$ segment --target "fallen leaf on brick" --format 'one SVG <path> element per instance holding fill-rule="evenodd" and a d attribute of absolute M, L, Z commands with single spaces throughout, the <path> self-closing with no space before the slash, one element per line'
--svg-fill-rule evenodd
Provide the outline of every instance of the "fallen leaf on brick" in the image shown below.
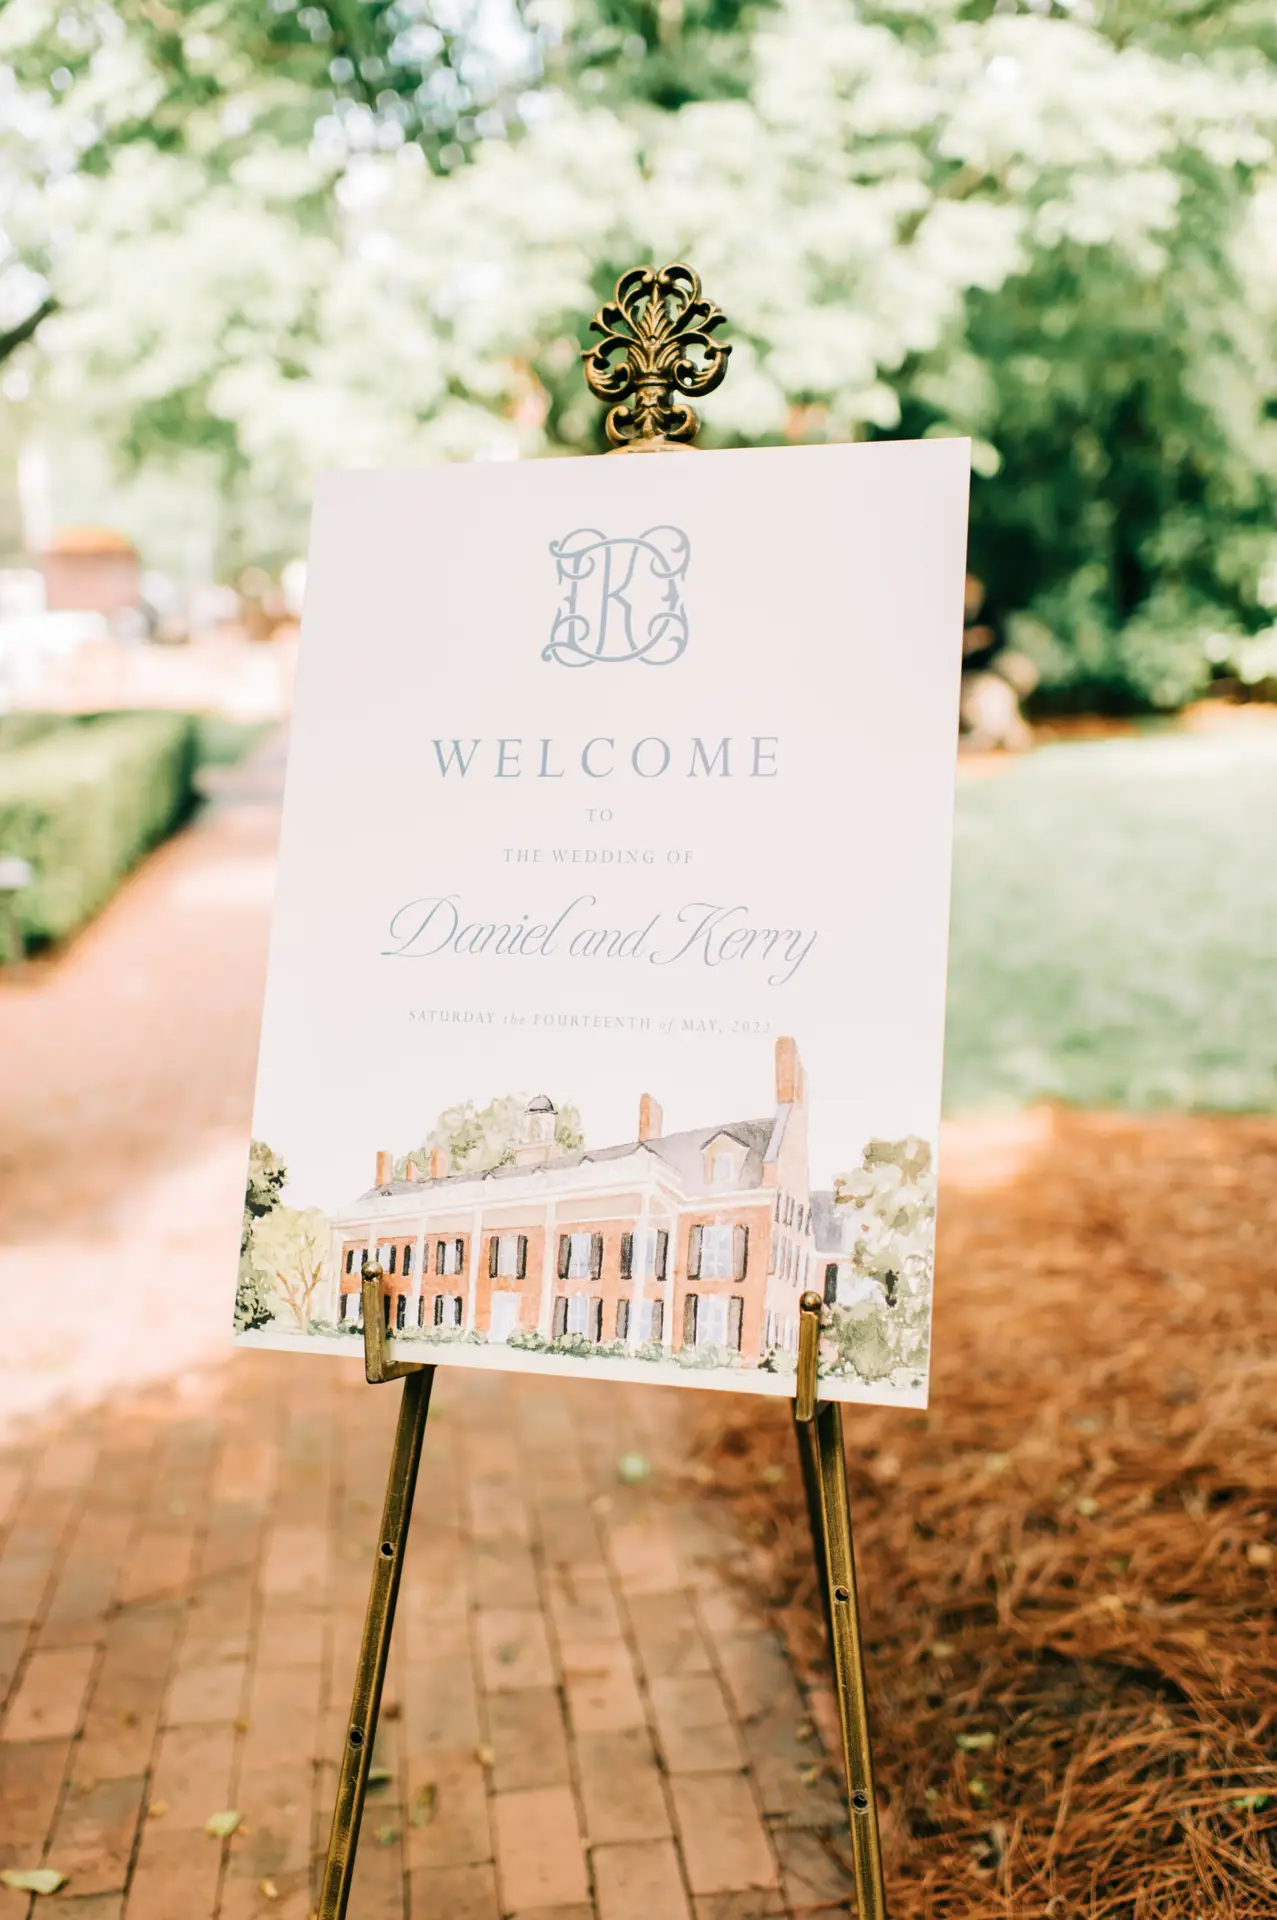
<path fill-rule="evenodd" d="M 651 1467 L 645 1456 L 637 1452 L 627 1452 L 619 1457 L 617 1464 L 617 1476 L 624 1484 L 639 1484 L 651 1476 Z"/>
<path fill-rule="evenodd" d="M 495 1756 L 491 1745 L 481 1744 L 475 1748 L 474 1753 L 475 1760 L 484 1767 L 490 1767 L 494 1764 Z"/>
<path fill-rule="evenodd" d="M 278 1888 L 274 1881 L 268 1878 L 264 1878 L 259 1883 L 259 1890 L 266 1899 L 273 1901 L 280 1897 Z"/>
<path fill-rule="evenodd" d="M 398 1836 L 398 1829 L 392 1825 L 385 1825 L 376 1829 L 375 1838 L 378 1845 L 385 1847 L 391 1845 Z"/>
<path fill-rule="evenodd" d="M 241 1733 L 246 1733 L 250 1727 L 250 1722 L 246 1717 L 240 1716 L 236 1716 L 233 1721 L 234 1728 Z"/>
<path fill-rule="evenodd" d="M 235 1833 L 240 1826 L 241 1816 L 237 1810 L 227 1810 L 212 1814 L 206 1822 L 205 1830 L 211 1837 L 226 1838 Z"/>
<path fill-rule="evenodd" d="M 0 1882 L 16 1891 L 42 1895 L 52 1895 L 67 1882 L 67 1876 L 59 1871 L 47 1868 L 23 1870 L 11 1869 L 0 1871 Z"/>
<path fill-rule="evenodd" d="M 169 1803 L 161 1799 L 151 1803 L 148 1809 L 148 1817 L 155 1819 L 162 1818 L 169 1810 Z"/>
<path fill-rule="evenodd" d="M 803 1786 L 814 1786 L 822 1777 L 824 1770 L 823 1766 L 817 1764 L 799 1768 L 798 1777 Z"/>
<path fill-rule="evenodd" d="M 415 1827 L 423 1827 L 429 1824 L 433 1819 L 437 1808 L 438 1790 L 434 1783 L 426 1783 L 420 1787 L 414 1797 L 410 1816 L 411 1824 Z"/>

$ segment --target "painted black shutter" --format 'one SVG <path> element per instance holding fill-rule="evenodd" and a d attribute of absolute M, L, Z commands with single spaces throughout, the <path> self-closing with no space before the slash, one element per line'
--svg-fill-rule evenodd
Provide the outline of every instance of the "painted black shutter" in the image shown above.
<path fill-rule="evenodd" d="M 402 1272 L 405 1277 L 410 1276 L 412 1269 L 413 1247 L 411 1243 L 405 1244 Z"/>
<path fill-rule="evenodd" d="M 748 1243 L 748 1228 L 743 1224 L 738 1224 L 733 1229 L 733 1274 L 735 1279 L 740 1280 L 745 1277 Z"/>
<path fill-rule="evenodd" d="M 567 1279 L 569 1271 L 571 1252 L 571 1236 L 567 1234 L 562 1234 L 559 1239 L 558 1262 L 558 1278 Z"/>
<path fill-rule="evenodd" d="M 837 1299 L 838 1266 L 836 1262 L 826 1263 L 824 1283 L 824 1299 L 827 1304 L 835 1304 Z"/>
<path fill-rule="evenodd" d="M 590 1309 L 590 1320 L 591 1338 L 596 1343 L 600 1343 L 602 1336 L 602 1308 L 603 1304 L 601 1298 L 591 1300 Z"/>
<path fill-rule="evenodd" d="M 667 1273 L 668 1249 L 669 1235 L 667 1230 L 659 1229 L 656 1236 L 655 1277 L 658 1281 L 664 1281 Z"/>
<path fill-rule="evenodd" d="M 728 1344 L 736 1350 L 740 1351 L 742 1343 L 743 1298 L 738 1295 L 729 1298 L 728 1323 Z"/>
<path fill-rule="evenodd" d="M 499 1257 L 499 1236 L 493 1233 L 489 1240 L 489 1277 L 493 1278 L 497 1277 Z"/>
<path fill-rule="evenodd" d="M 397 1246 L 393 1244 L 389 1247 L 388 1254 L 388 1265 L 386 1269 L 389 1275 L 395 1275 L 396 1263 Z"/>
<path fill-rule="evenodd" d="M 389 1294 L 383 1294 L 383 1311 L 386 1330 L 389 1331 L 391 1319 L 391 1311 L 390 1298 Z"/>
<path fill-rule="evenodd" d="M 617 1301 L 616 1324 L 616 1337 L 621 1340 L 628 1338 L 630 1315 L 630 1301 L 622 1299 Z"/>
<path fill-rule="evenodd" d="M 566 1297 L 560 1296 L 555 1301 L 554 1305 L 552 1329 L 552 1337 L 556 1339 L 563 1337 L 566 1332 L 568 1304 Z"/>
<path fill-rule="evenodd" d="M 523 1280 L 526 1276 L 528 1241 L 526 1235 L 519 1234 L 517 1240 L 516 1277 Z"/>
<path fill-rule="evenodd" d="M 603 1254 L 603 1234 L 593 1234 L 591 1244 L 591 1255 L 590 1276 L 592 1281 L 597 1282 L 601 1277 Z"/>
<path fill-rule="evenodd" d="M 699 1278 L 701 1267 L 701 1246 L 703 1229 L 698 1225 L 689 1230 L 688 1274 L 689 1278 Z"/>
<path fill-rule="evenodd" d="M 620 1266 L 620 1274 L 623 1279 L 632 1279 L 633 1263 L 633 1245 L 634 1237 L 632 1233 L 623 1233 L 621 1239 Z"/>
<path fill-rule="evenodd" d="M 404 1294 L 399 1293 L 396 1312 L 396 1328 L 400 1330 L 404 1329 L 406 1322 L 407 1298 Z"/>
<path fill-rule="evenodd" d="M 424 1327 L 425 1321 L 425 1303 L 424 1292 L 418 1296 L 417 1311 L 417 1323 L 419 1328 Z"/>
<path fill-rule="evenodd" d="M 345 1272 L 349 1274 L 353 1271 L 354 1249 L 347 1249 L 345 1260 Z"/>
<path fill-rule="evenodd" d="M 697 1317 L 697 1295 L 687 1294 L 684 1301 L 683 1347 L 695 1346 Z"/>
<path fill-rule="evenodd" d="M 463 1271 L 465 1264 L 465 1243 L 462 1238 L 458 1238 L 455 1243 L 456 1251 L 456 1270 L 459 1275 Z"/>

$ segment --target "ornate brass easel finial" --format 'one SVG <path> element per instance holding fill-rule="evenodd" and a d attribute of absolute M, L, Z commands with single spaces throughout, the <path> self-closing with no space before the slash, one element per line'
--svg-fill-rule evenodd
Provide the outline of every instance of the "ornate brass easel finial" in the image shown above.
<path fill-rule="evenodd" d="M 603 337 L 601 343 L 584 351 L 585 377 L 594 396 L 612 403 L 604 426 L 614 449 L 655 450 L 692 442 L 700 424 L 693 407 L 675 397 L 680 392 L 697 398 L 713 391 L 723 381 L 731 348 L 710 338 L 725 321 L 724 313 L 702 296 L 699 276 L 687 265 L 673 262 L 658 271 L 650 267 L 633 267 L 618 279 L 613 300 L 602 307 L 589 326 Z"/>

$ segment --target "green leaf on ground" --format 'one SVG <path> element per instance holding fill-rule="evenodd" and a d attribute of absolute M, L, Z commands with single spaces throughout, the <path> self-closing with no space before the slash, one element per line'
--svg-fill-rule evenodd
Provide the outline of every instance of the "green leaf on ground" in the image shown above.
<path fill-rule="evenodd" d="M 433 1819 L 437 1810 L 438 1790 L 434 1783 L 425 1783 L 417 1791 L 413 1799 L 410 1816 L 411 1824 L 415 1827 L 426 1827 Z"/>
<path fill-rule="evenodd" d="M 624 1484 L 639 1484 L 651 1476 L 651 1467 L 645 1456 L 636 1452 L 627 1452 L 619 1457 L 617 1464 L 617 1476 Z"/>
<path fill-rule="evenodd" d="M 964 1751 L 988 1751 L 996 1746 L 996 1736 L 993 1732 L 982 1731 L 973 1733 L 957 1734 L 956 1739 L 957 1746 Z"/>
<path fill-rule="evenodd" d="M 210 1836 L 225 1839 L 235 1833 L 241 1822 L 241 1814 L 235 1810 L 227 1810 L 212 1814 L 206 1822 L 205 1830 Z"/>

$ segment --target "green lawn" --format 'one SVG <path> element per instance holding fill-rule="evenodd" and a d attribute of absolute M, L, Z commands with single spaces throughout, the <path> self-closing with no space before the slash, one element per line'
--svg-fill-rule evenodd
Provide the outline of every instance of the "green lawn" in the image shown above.
<path fill-rule="evenodd" d="M 1238 1110 L 1277 1109 L 1277 731 L 1237 730 L 1220 737 L 1168 734 L 1040 749 L 1000 776 L 960 783 L 957 810 L 945 1100 L 951 1114 L 1054 1096 L 1080 1105 Z"/>

